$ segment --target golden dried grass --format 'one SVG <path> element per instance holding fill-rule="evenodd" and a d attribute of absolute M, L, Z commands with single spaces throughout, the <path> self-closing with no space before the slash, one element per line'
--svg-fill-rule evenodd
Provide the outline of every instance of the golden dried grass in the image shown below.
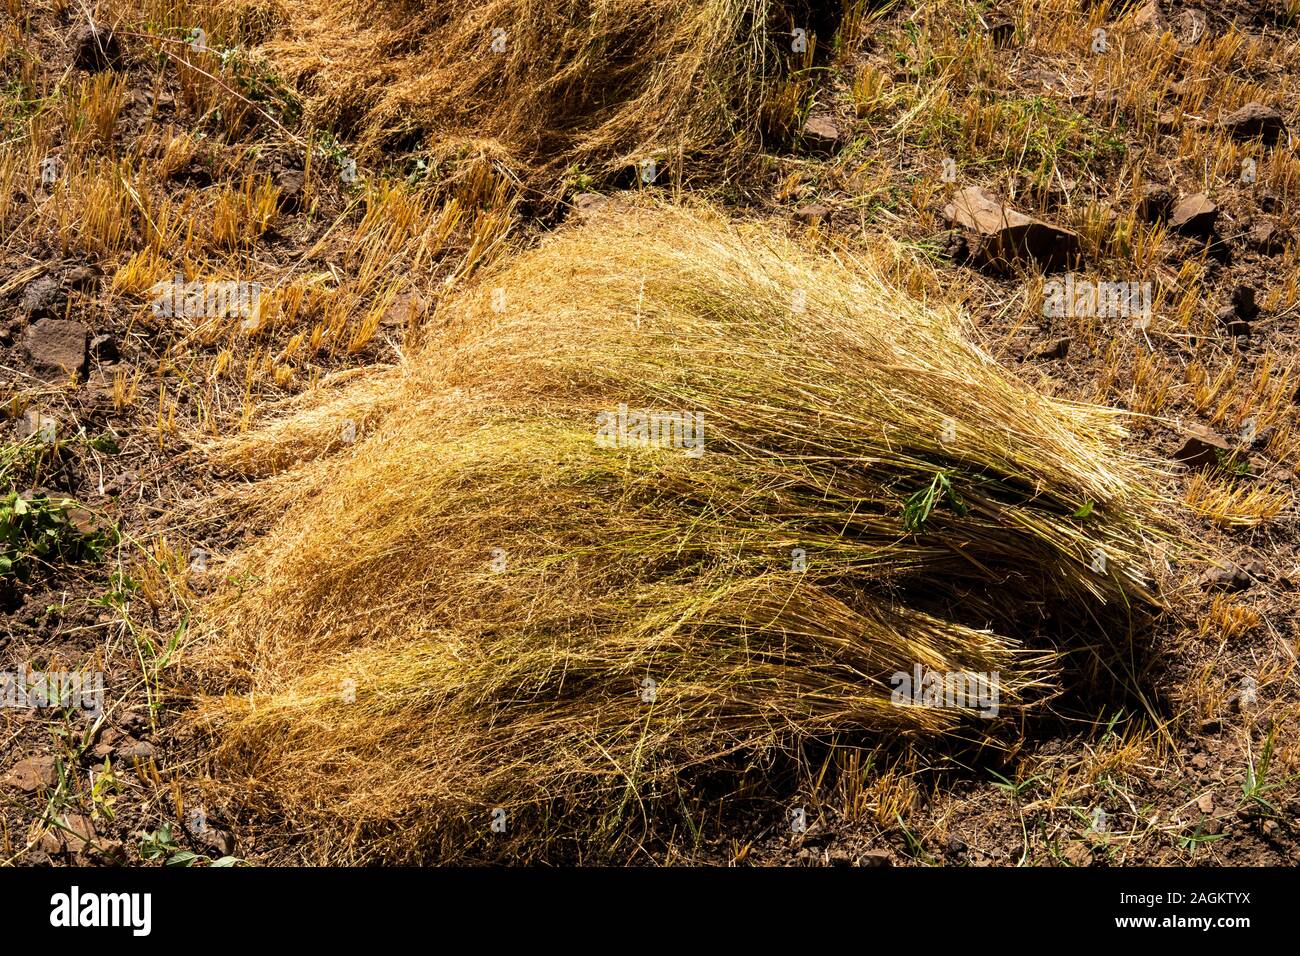
<path fill-rule="evenodd" d="M 291 413 L 210 449 L 216 466 L 259 478 L 248 501 L 273 528 L 226 565 L 193 666 L 209 691 L 193 719 L 215 738 L 214 775 L 253 805 L 308 827 L 314 859 L 426 860 L 482 843 L 492 807 L 543 815 L 561 806 L 573 815 L 534 831 L 534 847 L 565 831 L 587 852 L 608 833 L 626 833 L 633 809 L 673 802 L 681 775 L 786 753 L 830 736 L 981 737 L 991 727 L 967 711 L 893 705 L 888 677 L 895 671 L 996 672 L 1004 715 L 1053 692 L 1052 646 L 1027 646 L 988 627 L 1051 600 L 1082 620 L 1108 606 L 1156 602 L 1148 583 L 1147 542 L 1161 524 L 1157 476 L 1125 450 L 1121 413 L 1040 397 L 968 341 L 960 314 L 898 292 L 866 260 L 821 257 L 761 227 L 731 225 L 707 211 L 621 209 L 499 266 L 433 316 L 427 342 L 406 367 L 299 400 Z M 618 407 L 703 413 L 706 451 L 698 458 L 671 447 L 599 447 L 595 416 Z"/>

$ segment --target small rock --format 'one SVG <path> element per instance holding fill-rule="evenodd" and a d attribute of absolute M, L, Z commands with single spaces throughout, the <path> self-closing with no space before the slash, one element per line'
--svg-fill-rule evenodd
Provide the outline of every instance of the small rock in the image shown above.
<path fill-rule="evenodd" d="M 1214 813 L 1214 803 L 1212 794 L 1206 793 L 1199 798 L 1196 804 L 1199 811 L 1207 815 Z"/>
<path fill-rule="evenodd" d="M 1039 348 L 1031 354 L 1031 358 L 1043 360 L 1061 360 L 1066 358 L 1073 340 L 1072 337 L 1067 336 L 1054 340 Z"/>
<path fill-rule="evenodd" d="M 835 867 L 848 867 L 854 865 L 854 858 L 848 851 L 841 849 L 833 849 L 827 852 L 827 861 L 830 866 Z"/>
<path fill-rule="evenodd" d="M 24 289 L 18 307 L 20 313 L 30 318 L 57 313 L 59 285 L 52 276 L 42 276 L 28 284 Z"/>
<path fill-rule="evenodd" d="M 59 829 L 59 836 L 67 852 L 78 853 L 94 840 L 96 833 L 92 822 L 88 817 L 78 814 L 68 814 L 63 818 L 64 829 Z"/>
<path fill-rule="evenodd" d="M 1166 29 L 1166 22 L 1158 0 L 1147 0 L 1133 12 L 1133 22 L 1135 26 L 1160 33 Z"/>
<path fill-rule="evenodd" d="M 1262 822 L 1261 827 L 1263 834 L 1267 837 L 1271 837 L 1277 834 L 1280 829 L 1279 825 L 1275 820 L 1267 819 Z"/>
<path fill-rule="evenodd" d="M 97 285 L 100 277 L 99 270 L 91 266 L 82 265 L 74 267 L 63 277 L 63 282 L 66 287 L 82 291 L 93 291 Z"/>
<path fill-rule="evenodd" d="M 105 530 L 104 522 L 92 512 L 84 508 L 76 507 L 67 510 L 65 514 L 71 527 L 84 537 L 91 537 Z"/>
<path fill-rule="evenodd" d="M 1247 236 L 1248 241 L 1252 247 L 1264 254 L 1271 255 L 1284 252 L 1290 237 L 1277 223 L 1267 220 L 1260 220 L 1252 224 Z"/>
<path fill-rule="evenodd" d="M 54 787 L 57 781 L 57 776 L 54 758 L 50 756 L 36 756 L 21 760 L 12 767 L 8 776 L 3 781 L 5 785 L 30 793 Z"/>
<path fill-rule="evenodd" d="M 1194 768 L 1200 770 L 1204 770 L 1208 768 L 1208 759 L 1202 754 L 1196 754 L 1191 758 L 1191 763 Z"/>
<path fill-rule="evenodd" d="M 1249 322 L 1239 316 L 1230 305 L 1216 310 L 1216 319 L 1225 329 L 1229 336 L 1249 336 L 1251 331 Z"/>
<path fill-rule="evenodd" d="M 153 757 L 155 753 L 154 745 L 144 741 L 137 741 L 127 738 L 116 749 L 116 756 L 122 760 L 139 760 L 144 761 Z"/>
<path fill-rule="evenodd" d="M 1207 718 L 1200 723 L 1200 732 L 1207 734 L 1216 734 L 1220 732 L 1222 728 L 1222 721 L 1218 718 Z"/>
<path fill-rule="evenodd" d="M 968 230 L 966 241 L 971 262 L 976 265 L 989 267 L 997 271 L 1005 271 L 1017 260 L 1029 259 L 1039 264 L 1046 272 L 1065 268 L 1079 259 L 1080 241 L 1077 233 L 1025 215 L 1001 204 L 992 194 L 977 185 L 960 190 L 943 210 L 947 220 Z"/>
<path fill-rule="evenodd" d="M 1173 24 L 1173 32 L 1180 43 L 1186 46 L 1192 46 L 1200 42 L 1208 31 L 1208 19 L 1205 13 L 1199 10 L 1190 8 L 1182 11 Z"/>
<path fill-rule="evenodd" d="M 857 862 L 857 866 L 862 867 L 889 867 L 893 866 L 891 857 L 888 851 L 884 850 L 869 850 L 859 856 Z"/>
<path fill-rule="evenodd" d="M 1261 139 L 1267 145 L 1275 145 L 1286 130 L 1281 113 L 1275 108 L 1252 102 L 1229 114 L 1220 121 L 1220 126 L 1235 138 L 1242 140 Z"/>
<path fill-rule="evenodd" d="M 27 329 L 25 344 L 29 356 L 39 371 L 59 376 L 75 375 L 79 378 L 84 377 L 87 367 L 89 334 L 85 326 L 75 320 L 55 319 L 42 319 Z"/>
<path fill-rule="evenodd" d="M 1256 293 L 1252 287 L 1242 284 L 1237 284 L 1231 294 L 1231 303 L 1235 313 L 1241 318 L 1250 321 L 1257 317 L 1260 311 L 1256 303 Z"/>
<path fill-rule="evenodd" d="M 955 856 L 965 853 L 967 849 L 967 844 L 959 837 L 955 835 L 950 835 L 947 840 L 946 845 L 947 852 L 951 855 Z"/>
<path fill-rule="evenodd" d="M 98 72 L 108 69 L 115 69 L 121 64 L 122 54 L 120 42 L 110 27 L 93 24 L 83 24 L 72 34 L 71 45 L 73 52 L 73 63 L 76 68 L 89 72 Z"/>
<path fill-rule="evenodd" d="M 234 837 L 231 833 L 223 829 L 208 824 L 202 827 L 195 828 L 191 835 L 197 843 L 206 849 L 219 856 L 229 856 L 233 854 L 235 847 Z"/>
<path fill-rule="evenodd" d="M 412 323 L 427 311 L 427 303 L 424 298 L 416 293 L 402 293 L 396 296 L 381 320 L 381 325 L 390 328 L 405 327 L 408 323 Z"/>
<path fill-rule="evenodd" d="M 1224 565 L 1207 570 L 1198 580 L 1198 585 L 1209 590 L 1218 590 L 1234 593 L 1246 590 L 1253 586 L 1257 580 L 1268 580 L 1267 570 L 1254 561 L 1243 567 L 1230 561 Z"/>
<path fill-rule="evenodd" d="M 1064 860 L 1070 865 L 1076 867 L 1087 867 L 1093 863 L 1093 852 L 1087 845 L 1081 842 L 1071 842 L 1065 849 L 1062 855 Z"/>
<path fill-rule="evenodd" d="M 1170 227 L 1187 235 L 1206 237 L 1212 235 L 1218 216 L 1218 207 L 1203 191 L 1183 199 L 1174 209 L 1170 217 Z"/>
<path fill-rule="evenodd" d="M 1162 221 L 1168 217 L 1174 205 L 1174 196 L 1172 191 L 1166 186 L 1158 184 L 1147 184 L 1143 190 L 1143 194 L 1137 205 L 1137 215 L 1144 221 L 1150 223 Z"/>
<path fill-rule="evenodd" d="M 613 204 L 610 197 L 597 193 L 585 192 L 574 197 L 574 210 L 580 221 L 588 221 Z"/>
<path fill-rule="evenodd" d="M 833 118 L 826 116 L 809 117 L 802 130 L 802 140 L 807 150 L 816 155 L 830 156 L 837 152 L 843 145 L 843 135 Z"/>
<path fill-rule="evenodd" d="M 117 361 L 120 356 L 115 338 L 109 334 L 99 334 L 90 339 L 89 348 L 90 355 L 97 360 L 103 362 L 110 362 Z"/>
<path fill-rule="evenodd" d="M 1224 438 L 1208 428 L 1194 425 L 1186 428 L 1184 444 L 1174 455 L 1174 459 L 1190 468 L 1198 468 L 1213 467 L 1232 456 L 1233 448 Z"/>
<path fill-rule="evenodd" d="M 301 208 L 305 182 L 305 177 L 303 171 L 291 168 L 281 169 L 276 178 L 275 182 L 278 189 L 278 206 L 281 211 L 288 212 L 298 212 Z"/>
<path fill-rule="evenodd" d="M 999 14 L 992 14 L 983 20 L 984 26 L 991 38 L 995 47 L 1002 48 L 1012 45 L 1015 35 L 1015 23 L 1009 17 Z"/>
<path fill-rule="evenodd" d="M 829 208 L 820 204 L 810 204 L 799 208 L 794 212 L 793 216 L 796 221 L 805 225 L 821 225 L 829 223 L 832 215 Z"/>
<path fill-rule="evenodd" d="M 57 421 L 54 417 L 33 409 L 28 409 L 15 425 L 15 437 L 22 440 L 38 434 L 42 436 L 42 441 L 48 443 L 53 441 L 57 436 Z"/>

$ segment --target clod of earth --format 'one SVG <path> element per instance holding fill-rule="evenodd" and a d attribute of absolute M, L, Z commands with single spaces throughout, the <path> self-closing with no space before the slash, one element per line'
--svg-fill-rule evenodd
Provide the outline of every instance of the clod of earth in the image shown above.
<path fill-rule="evenodd" d="M 7 777 L 0 783 L 28 793 L 34 793 L 44 789 L 53 787 L 57 781 L 57 775 L 54 758 L 49 756 L 35 756 L 18 761 L 11 769 Z"/>
<path fill-rule="evenodd" d="M 74 66 L 82 71 L 95 72 L 117 68 L 121 65 L 122 51 L 120 42 L 110 26 L 94 24 L 83 24 L 75 30 L 71 38 Z"/>
<path fill-rule="evenodd" d="M 1061 360 L 1067 357 L 1073 338 L 1066 335 L 1043 345 L 1031 354 L 1031 358 L 1042 360 Z"/>
<path fill-rule="evenodd" d="M 1015 22 L 1008 17 L 1000 14 L 991 14 L 986 17 L 982 17 L 984 28 L 992 39 L 995 46 L 999 48 L 1010 46 L 1015 38 Z"/>
<path fill-rule="evenodd" d="M 301 208 L 305 184 L 305 176 L 302 170 L 294 169 L 282 169 L 276 179 L 276 184 L 278 188 L 278 203 L 281 211 L 289 213 L 298 212 Z"/>
<path fill-rule="evenodd" d="M 65 377 L 72 375 L 82 379 L 86 374 L 88 360 L 89 331 L 79 321 L 47 318 L 39 321 L 28 327 L 24 343 L 29 356 L 37 371 L 48 376 Z"/>
<path fill-rule="evenodd" d="M 803 127 L 801 139 L 806 150 L 813 155 L 829 156 L 839 151 L 844 143 L 844 136 L 834 119 L 828 116 L 815 116 L 808 119 Z"/>
<path fill-rule="evenodd" d="M 1138 217 L 1145 222 L 1157 222 L 1167 219 L 1173 207 L 1175 197 L 1169 187 L 1159 184 L 1147 184 L 1144 188 L 1142 196 L 1139 200 L 1136 209 Z"/>
<path fill-rule="evenodd" d="M 42 276 L 29 283 L 24 289 L 19 302 L 18 309 L 21 314 L 30 318 L 53 315 L 57 312 L 60 299 L 58 282 L 51 276 Z"/>
<path fill-rule="evenodd" d="M 1290 239 L 1289 234 L 1275 222 L 1270 220 L 1257 220 L 1250 228 L 1248 232 L 1248 241 L 1253 248 L 1267 255 L 1274 255 L 1284 252 Z"/>

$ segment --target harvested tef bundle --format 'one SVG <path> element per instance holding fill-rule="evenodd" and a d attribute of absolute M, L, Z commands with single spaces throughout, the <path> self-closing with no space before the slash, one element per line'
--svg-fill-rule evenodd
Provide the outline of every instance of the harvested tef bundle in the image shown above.
<path fill-rule="evenodd" d="M 1146 529 L 1156 522 L 1154 477 L 1123 453 L 1117 412 L 1053 402 L 1016 381 L 963 338 L 959 317 L 900 294 L 861 263 L 825 260 L 759 227 L 735 227 L 707 213 L 634 210 L 563 233 L 518 258 L 441 311 L 428 346 L 366 407 L 334 405 L 365 424 L 354 448 L 261 481 L 258 498 L 277 520 L 269 535 L 235 558 L 209 611 L 208 679 L 242 694 L 207 699 L 199 712 L 219 736 L 218 776 L 256 785 L 278 811 L 358 836 L 357 857 L 427 858 L 440 824 L 559 800 L 574 813 L 667 793 L 684 768 L 718 766 L 729 755 L 789 752 L 809 737 L 981 733 L 991 714 L 958 707 L 899 706 L 891 679 L 897 673 L 990 676 L 1005 712 L 1050 690 L 1050 647 L 1025 648 L 985 627 L 1043 599 L 1086 613 L 1107 602 L 1152 601 L 1144 583 Z M 299 448 L 338 434 L 330 415 L 305 414 L 219 447 L 218 461 L 260 475 L 277 468 L 287 436 Z"/>
<path fill-rule="evenodd" d="M 282 25 L 261 50 L 307 94 L 309 121 L 339 126 L 365 148 L 397 145 L 443 147 L 450 141 L 497 142 L 508 152 L 552 175 L 573 164 L 594 171 L 697 152 L 732 154 L 745 138 L 777 59 L 770 29 L 790 30 L 790 17 L 777 0 L 643 0 L 536 2 L 529 0 L 439 0 L 417 4 L 391 0 L 299 0 L 278 10 Z"/>

